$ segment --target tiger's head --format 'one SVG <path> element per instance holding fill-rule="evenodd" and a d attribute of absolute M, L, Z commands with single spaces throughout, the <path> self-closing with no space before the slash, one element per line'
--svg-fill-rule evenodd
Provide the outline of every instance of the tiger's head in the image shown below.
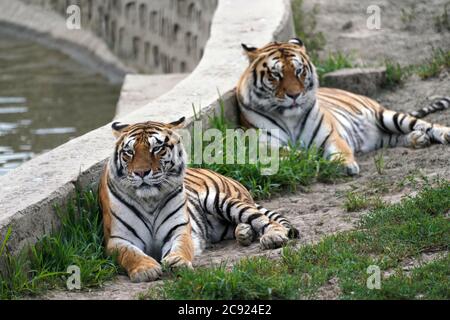
<path fill-rule="evenodd" d="M 249 65 L 241 78 L 237 88 L 239 102 L 250 108 L 258 109 L 265 112 L 277 112 L 285 114 L 289 111 L 292 113 L 298 113 L 302 107 L 308 106 L 315 102 L 315 95 L 318 85 L 318 81 L 316 71 L 314 66 L 311 62 L 302 41 L 299 39 L 295 38 L 286 43 L 272 42 L 261 48 L 250 47 L 242 43 L 242 45 L 249 61 Z"/>
<path fill-rule="evenodd" d="M 122 187 L 133 190 L 141 197 L 151 197 L 174 189 L 182 184 L 186 167 L 186 154 L 181 142 L 181 138 L 174 130 L 184 127 L 185 119 L 184 117 L 177 121 L 167 124 L 149 121 L 132 125 L 122 124 L 115 121 L 112 125 L 113 133 L 117 139 L 114 154 L 110 161 L 110 174 L 119 180 Z"/>

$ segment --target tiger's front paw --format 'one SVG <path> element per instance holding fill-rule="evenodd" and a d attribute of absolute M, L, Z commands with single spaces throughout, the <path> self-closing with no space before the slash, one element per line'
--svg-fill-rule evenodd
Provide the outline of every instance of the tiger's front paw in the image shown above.
<path fill-rule="evenodd" d="M 137 283 L 144 282 L 148 282 L 156 280 L 160 278 L 162 274 L 161 266 L 157 263 L 150 261 L 145 260 L 140 263 L 133 269 L 129 272 L 129 276 L 132 282 Z"/>
<path fill-rule="evenodd" d="M 450 144 L 450 128 L 445 127 L 438 131 L 440 132 L 437 134 L 438 138 L 437 140 L 442 144 Z"/>
<path fill-rule="evenodd" d="M 240 245 L 245 246 L 249 246 L 254 240 L 256 236 L 256 234 L 251 226 L 251 225 L 245 223 L 242 223 L 238 224 L 235 230 L 235 234 L 236 240 Z"/>
<path fill-rule="evenodd" d="M 176 268 L 180 268 L 185 267 L 191 269 L 193 269 L 192 262 L 186 258 L 181 254 L 177 252 L 173 252 L 166 256 L 162 261 L 163 264 L 168 267 L 173 269 Z"/>
<path fill-rule="evenodd" d="M 428 147 L 431 143 L 431 139 L 425 132 L 417 130 L 411 132 L 408 137 L 410 140 L 410 144 L 413 148 L 418 149 Z"/>
<path fill-rule="evenodd" d="M 263 249 L 273 249 L 278 248 L 282 246 L 287 243 L 289 239 L 287 235 L 287 232 L 283 230 L 273 230 L 264 234 L 260 239 L 260 244 Z"/>

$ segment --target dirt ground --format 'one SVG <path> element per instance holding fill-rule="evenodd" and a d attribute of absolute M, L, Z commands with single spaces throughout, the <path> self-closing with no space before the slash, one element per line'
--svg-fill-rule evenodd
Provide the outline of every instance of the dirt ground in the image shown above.
<path fill-rule="evenodd" d="M 433 17 L 443 13 L 444 4 L 449 1 L 433 0 L 416 1 L 409 0 L 395 1 L 354 0 L 338 1 L 316 0 L 305 0 L 305 8 L 309 11 L 315 4 L 320 7 L 317 16 L 317 28 L 324 33 L 327 41 L 325 51 L 339 50 L 356 54 L 357 62 L 367 65 L 380 65 L 386 57 L 405 64 L 419 63 L 430 56 L 433 48 L 450 49 L 450 33 L 446 31 L 439 33 L 433 28 Z M 383 201 L 396 202 L 413 192 L 413 187 L 408 183 L 402 188 L 400 184 L 408 175 L 450 178 L 450 146 L 434 145 L 424 150 L 414 150 L 402 148 L 384 150 L 385 167 L 382 176 L 377 172 L 373 157 L 380 155 L 380 151 L 358 156 L 361 172 L 360 176 L 335 184 L 326 184 L 318 183 L 298 193 L 280 196 L 268 201 L 260 202 L 266 207 L 283 213 L 297 226 L 301 234 L 299 245 L 316 242 L 326 235 L 354 228 L 355 222 L 364 211 L 349 213 L 343 207 L 345 191 L 356 190 L 365 192 L 379 188 L 388 188 L 381 194 Z M 404 85 L 393 90 L 384 90 L 375 98 L 389 109 L 401 111 L 412 111 L 428 103 L 428 97 L 450 95 L 450 75 L 448 71 L 442 71 L 439 77 L 424 81 L 415 76 L 408 79 Z M 102 289 L 90 292 L 72 293 L 58 291 L 47 294 L 44 298 L 49 299 L 135 299 L 138 294 L 154 284 L 131 284 L 126 277 L 121 277 L 113 283 L 108 284 Z M 280 250 L 262 252 L 257 243 L 245 248 L 237 246 L 234 242 L 225 242 L 209 250 L 196 260 L 196 266 L 227 261 L 231 263 L 239 258 L 263 254 L 275 257 L 280 254 Z M 366 9 L 369 4 L 379 4 L 382 9 L 381 16 L 381 31 L 371 31 L 366 28 Z M 450 110 L 428 116 L 427 120 L 450 126 Z M 415 15 L 410 23 L 406 24 L 402 18 L 402 8 L 409 10 L 414 2 L 416 4 Z M 331 280 L 329 289 L 323 288 L 324 294 L 318 293 L 322 298 L 332 298 L 338 294 L 337 285 Z M 345 30 L 341 27 L 352 20 L 352 27 Z"/>

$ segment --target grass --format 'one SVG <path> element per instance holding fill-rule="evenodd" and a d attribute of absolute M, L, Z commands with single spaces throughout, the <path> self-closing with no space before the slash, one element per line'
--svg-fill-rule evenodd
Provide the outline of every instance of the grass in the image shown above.
<path fill-rule="evenodd" d="M 243 164 L 224 164 L 227 157 L 226 140 L 226 130 L 232 128 L 232 125 L 226 121 L 224 114 L 224 108 L 223 101 L 219 99 L 221 106 L 221 114 L 210 117 L 210 127 L 220 130 L 225 138 L 222 141 L 224 153 L 221 155 L 223 164 L 210 164 L 204 163 L 197 165 L 190 165 L 193 167 L 209 169 L 216 172 L 236 180 L 243 184 L 252 194 L 256 199 L 269 198 L 275 194 L 285 191 L 293 192 L 300 186 L 307 186 L 317 181 L 326 182 L 331 182 L 344 177 L 344 172 L 340 161 L 332 161 L 324 159 L 321 151 L 313 147 L 307 150 L 294 146 L 280 149 L 280 157 L 275 160 L 279 161 L 279 169 L 275 174 L 269 175 L 264 175 L 262 169 L 268 167 L 259 160 L 254 164 L 249 163 Z M 237 146 L 235 143 L 234 148 L 236 156 Z"/>
<path fill-rule="evenodd" d="M 319 11 L 319 7 L 316 5 L 311 12 L 305 12 L 302 7 L 303 7 L 303 0 L 293 0 L 291 3 L 294 21 L 294 25 L 296 34 L 304 42 L 305 46 L 310 53 L 314 56 L 316 52 L 322 50 L 325 45 L 326 41 L 324 36 L 322 32 L 316 31 L 317 24 L 316 17 Z"/>
<path fill-rule="evenodd" d="M 376 156 L 374 156 L 374 163 L 378 174 L 381 175 L 385 172 L 384 171 L 386 165 L 384 157 L 384 149 L 381 149 L 379 153 L 378 152 Z"/>
<path fill-rule="evenodd" d="M 354 212 L 359 211 L 370 208 L 381 208 L 385 205 L 380 196 L 368 196 L 367 194 L 355 192 L 347 192 L 346 197 L 344 203 L 344 207 L 347 212 Z"/>
<path fill-rule="evenodd" d="M 387 60 L 385 63 L 386 73 L 386 77 L 385 81 L 383 85 L 386 88 L 392 88 L 399 85 L 403 83 L 405 79 L 408 75 L 405 68 L 401 68 L 403 67 L 398 63 L 392 62 L 391 60 Z"/>
<path fill-rule="evenodd" d="M 58 231 L 54 230 L 51 234 L 43 237 L 34 245 L 24 250 L 16 256 L 11 255 L 6 248 L 10 232 L 5 237 L 0 253 L 0 257 L 3 261 L 4 269 L 0 271 L 0 299 L 14 299 L 29 295 L 36 295 L 42 293 L 51 288 L 64 288 L 68 279 L 67 268 L 71 265 L 79 266 L 82 289 L 101 286 L 105 281 L 113 279 L 119 270 L 113 258 L 109 257 L 104 253 L 103 244 L 103 231 L 96 193 L 88 191 L 86 192 L 77 192 L 75 198 L 70 201 L 65 210 L 56 209 L 62 226 Z"/>
<path fill-rule="evenodd" d="M 426 186 L 415 198 L 406 198 L 399 203 L 376 209 L 361 218 L 358 230 L 327 236 L 317 244 L 304 246 L 297 249 L 291 246 L 283 248 L 282 259 L 272 260 L 265 257 L 245 258 L 230 268 L 223 265 L 214 267 L 205 267 L 194 270 L 185 269 L 175 272 L 176 280 L 167 280 L 159 287 L 150 289 L 149 293 L 140 298 L 181 299 L 292 299 L 317 297 L 317 290 L 328 283 L 332 279 L 337 279 L 339 290 L 338 298 L 349 299 L 450 299 L 450 289 L 449 282 L 450 272 L 448 256 L 417 268 L 409 274 L 401 271 L 402 261 L 408 258 L 415 258 L 424 252 L 450 249 L 450 221 L 444 215 L 450 211 L 450 182 L 441 180 L 435 187 Z M 366 283 L 368 277 L 367 268 L 373 265 L 378 266 L 382 272 L 395 270 L 391 277 L 381 277 L 381 290 L 371 290 L 367 288 Z"/>
<path fill-rule="evenodd" d="M 438 76 L 442 70 L 450 68 L 450 51 L 446 51 L 440 48 L 433 50 L 431 57 L 423 61 L 422 63 L 414 65 L 403 66 L 388 59 L 385 63 L 386 71 L 386 79 L 384 85 L 387 88 L 392 88 L 397 86 L 403 84 L 406 79 L 415 73 L 423 80 Z"/>
<path fill-rule="evenodd" d="M 346 68 L 350 68 L 355 67 L 351 61 L 351 57 L 341 52 L 337 52 L 335 53 L 329 53 L 326 59 L 322 60 L 315 58 L 313 62 L 316 67 L 317 73 L 322 84 L 323 80 L 324 82 L 323 76 L 327 73 Z"/>
<path fill-rule="evenodd" d="M 440 32 L 450 31 L 450 19 L 448 11 L 448 7 L 450 6 L 450 2 L 447 2 L 444 6 L 444 11 L 442 15 L 438 15 L 434 17 L 434 26 L 437 31 Z"/>
<path fill-rule="evenodd" d="M 450 51 L 445 51 L 442 49 L 435 49 L 431 58 L 430 58 L 420 65 L 416 66 L 416 72 L 419 76 L 419 77 L 423 79 L 427 79 L 439 75 L 442 70 L 450 67 Z"/>

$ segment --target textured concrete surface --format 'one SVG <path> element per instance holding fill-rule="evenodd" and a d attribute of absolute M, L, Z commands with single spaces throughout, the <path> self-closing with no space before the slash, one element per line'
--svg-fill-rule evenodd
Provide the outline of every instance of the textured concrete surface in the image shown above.
<path fill-rule="evenodd" d="M 381 67 L 379 68 L 347 68 L 328 73 L 323 76 L 323 84 L 329 87 L 338 88 L 360 94 L 369 96 L 373 96 L 380 90 L 386 79 L 386 67 Z"/>
<path fill-rule="evenodd" d="M 107 0 L 103 1 L 69 0 L 19 0 L 24 3 L 37 5 L 65 17 L 68 5 L 79 5 L 81 9 L 81 21 L 82 27 L 90 30 L 103 40 L 114 53 L 127 65 L 143 73 L 165 73 L 180 72 L 184 73 L 192 71 L 201 59 L 209 36 L 212 18 L 217 6 L 217 0 L 165 0 L 161 1 L 149 0 Z"/>
<path fill-rule="evenodd" d="M 203 58 L 192 74 L 179 83 L 169 92 L 121 119 L 126 122 L 135 122 L 149 119 L 165 122 L 173 121 L 185 115 L 191 122 L 193 116 L 192 103 L 205 114 L 217 108 L 218 91 L 223 95 L 227 105 L 234 104 L 234 96 L 231 92 L 248 62 L 241 51 L 240 42 L 252 43 L 260 45 L 275 39 L 283 40 L 293 35 L 293 29 L 289 0 L 256 0 L 249 2 L 239 2 L 239 10 L 236 10 L 236 2 L 228 0 L 220 0 L 211 28 L 211 37 L 207 43 Z M 13 254 L 26 243 L 32 242 L 47 232 L 58 221 L 52 206 L 58 203 L 63 203 L 73 192 L 75 182 L 83 187 L 96 184 L 103 164 L 112 152 L 114 143 L 109 124 L 75 139 L 28 162 L 4 176 L 0 177 L 0 239 L 11 225 L 13 231 L 8 245 Z M 230 117 L 234 116 L 235 108 L 227 108 Z"/>
<path fill-rule="evenodd" d="M 303 1 L 304 12 L 312 12 L 315 7 L 318 14 L 310 13 L 315 16 L 316 32 L 322 32 L 326 39 L 325 47 L 320 53 L 321 57 L 326 58 L 329 52 L 342 52 L 351 56 L 355 63 L 369 67 L 376 67 L 384 64 L 386 59 L 398 62 L 402 65 L 421 63 L 432 55 L 433 49 L 440 48 L 444 50 L 450 50 L 450 43 L 447 31 L 439 32 L 435 25 L 436 18 L 442 18 L 448 0 L 404 0 L 400 1 L 380 0 L 350 0 L 340 1 L 318 0 Z M 375 6 L 379 7 L 380 29 L 371 29 L 367 28 L 367 22 L 374 11 L 368 11 L 369 6 Z"/>
<path fill-rule="evenodd" d="M 117 106 L 116 113 L 116 118 L 120 117 L 137 110 L 156 98 L 171 90 L 175 85 L 188 76 L 188 74 L 174 74 L 152 75 L 130 75 L 132 74 L 126 76 L 121 89 L 121 92 Z"/>
<path fill-rule="evenodd" d="M 18 36 L 29 38 L 42 44 L 48 47 L 54 48 L 91 67 L 104 75 L 114 82 L 121 82 L 126 73 L 134 72 L 134 69 L 125 66 L 111 51 L 101 38 L 98 37 L 86 29 L 76 30 L 71 30 L 67 29 L 65 18 L 54 12 L 45 10 L 37 6 L 26 5 L 20 1 L 14 0 L 0 1 L 0 32 L 6 32 Z"/>

